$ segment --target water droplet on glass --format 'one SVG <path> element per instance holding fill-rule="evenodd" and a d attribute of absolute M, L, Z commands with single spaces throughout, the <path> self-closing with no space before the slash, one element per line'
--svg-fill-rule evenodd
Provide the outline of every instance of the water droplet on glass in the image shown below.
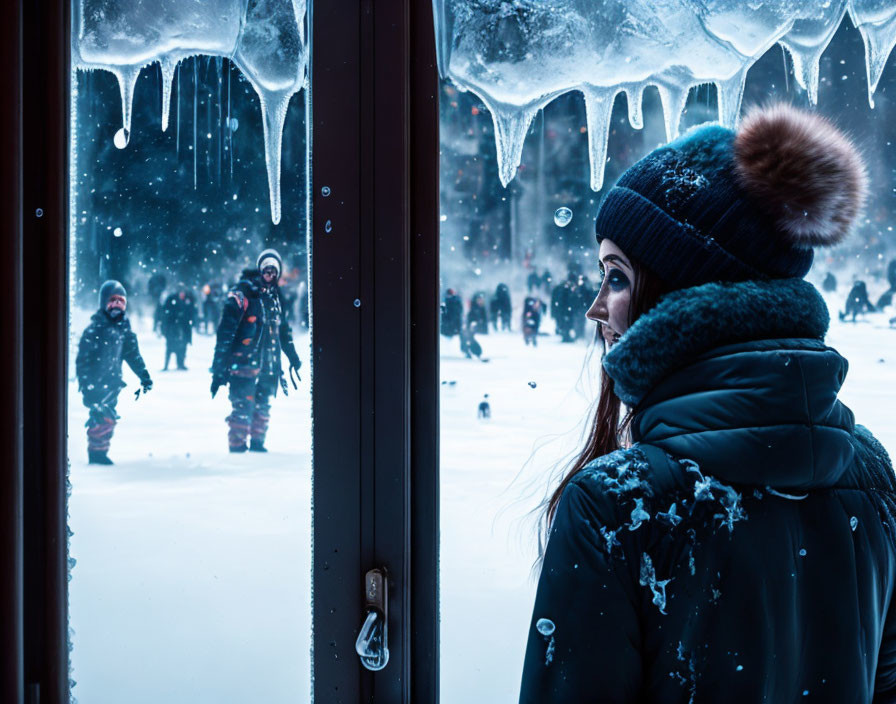
<path fill-rule="evenodd" d="M 549 636 L 553 634 L 555 630 L 555 624 L 550 619 L 542 618 L 536 622 L 536 628 L 540 634 L 545 636 Z"/>
<path fill-rule="evenodd" d="M 37 208 L 35 212 L 36 217 L 40 218 L 43 216 L 44 212 L 42 208 Z"/>
<path fill-rule="evenodd" d="M 228 119 L 228 126 L 232 133 L 233 132 L 237 131 L 239 127 L 239 122 L 236 117 L 232 117 Z"/>
<path fill-rule="evenodd" d="M 332 231 L 332 224 L 331 220 L 327 220 L 325 224 L 325 228 L 324 228 L 326 233 L 331 233 Z"/>
<path fill-rule="evenodd" d="M 736 671 L 741 671 L 743 670 L 743 666 L 742 665 L 738 665 L 736 668 Z"/>
<path fill-rule="evenodd" d="M 534 389 L 537 385 L 536 382 L 532 381 L 531 381 L 529 382 L 528 383 L 529 387 Z"/>
<path fill-rule="evenodd" d="M 328 197 L 331 193 L 331 189 L 327 186 L 323 186 L 321 190 L 321 193 L 323 197 Z"/>
<path fill-rule="evenodd" d="M 565 227 L 572 221 L 573 213 L 569 208 L 564 206 L 557 209 L 554 214 L 554 222 L 559 227 Z"/>
<path fill-rule="evenodd" d="M 800 549 L 799 554 L 801 556 L 806 556 L 807 552 L 805 549 Z"/>
<path fill-rule="evenodd" d="M 858 525 L 858 521 L 857 517 L 853 516 L 850 520 L 850 526 L 852 531 L 856 530 Z"/>
<path fill-rule="evenodd" d="M 358 308 L 361 306 L 361 302 L 359 299 L 355 299 L 353 302 L 354 307 Z"/>
<path fill-rule="evenodd" d="M 116 148 L 120 149 L 124 149 L 128 145 L 129 139 L 129 134 L 124 128 L 120 128 L 114 135 L 113 142 Z"/>
<path fill-rule="evenodd" d="M 124 234 L 121 227 L 116 227 L 113 231 L 113 235 L 116 237 L 120 237 Z"/>

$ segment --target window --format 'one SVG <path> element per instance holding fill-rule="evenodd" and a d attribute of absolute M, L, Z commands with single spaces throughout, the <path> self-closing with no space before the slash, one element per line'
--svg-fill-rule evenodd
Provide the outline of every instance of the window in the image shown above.
<path fill-rule="evenodd" d="M 290 2 L 166 4 L 149 12 L 139 3 L 77 1 L 73 3 L 70 262 L 70 329 L 68 402 L 70 622 L 72 696 L 85 702 L 224 701 L 302 702 L 310 693 L 311 440 L 306 169 L 304 4 Z"/>

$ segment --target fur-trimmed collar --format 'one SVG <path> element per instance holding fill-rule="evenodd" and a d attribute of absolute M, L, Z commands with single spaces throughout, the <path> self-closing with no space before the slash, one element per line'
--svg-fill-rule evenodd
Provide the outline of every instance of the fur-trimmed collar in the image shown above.
<path fill-rule="evenodd" d="M 672 292 L 663 297 L 655 307 L 639 318 L 604 357 L 603 366 L 614 381 L 616 394 L 629 406 L 635 405 L 666 375 L 704 353 L 719 346 L 765 339 L 790 338 L 824 339 L 829 323 L 829 314 L 824 300 L 811 284 L 801 279 L 711 283 Z"/>

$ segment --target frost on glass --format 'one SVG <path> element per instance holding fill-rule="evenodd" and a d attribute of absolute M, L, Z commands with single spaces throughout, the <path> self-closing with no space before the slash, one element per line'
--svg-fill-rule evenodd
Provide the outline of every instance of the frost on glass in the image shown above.
<path fill-rule="evenodd" d="M 130 138 L 133 95 L 138 76 L 144 67 L 159 63 L 162 73 L 162 129 L 166 130 L 169 123 L 171 87 L 179 63 L 188 57 L 202 55 L 231 58 L 248 79 L 258 95 L 263 114 L 264 138 L 272 220 L 276 225 L 280 220 L 280 157 L 283 126 L 290 98 L 304 86 L 308 51 L 304 33 L 305 0 L 209 0 L 185 2 L 181 0 L 75 0 L 72 63 L 79 70 L 103 69 L 114 73 L 119 83 L 122 108 L 122 128 L 115 136 L 116 147 L 125 148 Z"/>
<path fill-rule="evenodd" d="M 748 69 L 775 43 L 780 43 L 793 58 L 796 77 L 814 104 L 818 92 L 819 60 L 847 11 L 865 40 L 869 95 L 871 103 L 884 65 L 896 41 L 896 4 L 889 0 L 827 0 L 810 3 L 794 0 L 564 0 L 548 3 L 537 0 L 434 0 L 440 72 L 462 89 L 474 92 L 488 108 L 494 121 L 500 180 L 505 186 L 515 177 L 528 127 L 537 112 L 561 94 L 578 90 L 585 100 L 591 165 L 591 188 L 602 188 L 611 110 L 616 94 L 625 92 L 629 106 L 629 118 L 634 129 L 643 126 L 641 98 L 646 85 L 656 85 L 662 100 L 667 139 L 675 138 L 690 88 L 712 82 L 718 89 L 719 121 L 734 127 L 739 113 Z"/>

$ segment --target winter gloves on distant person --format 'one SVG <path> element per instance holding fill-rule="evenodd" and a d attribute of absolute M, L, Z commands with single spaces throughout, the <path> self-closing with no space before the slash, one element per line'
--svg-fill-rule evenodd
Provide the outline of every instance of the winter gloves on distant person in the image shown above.
<path fill-rule="evenodd" d="M 285 348 L 285 352 L 289 361 L 289 377 L 295 389 L 298 389 L 297 381 L 302 381 L 298 371 L 302 364 L 293 346 L 290 344 Z"/>
<path fill-rule="evenodd" d="M 144 394 L 153 388 L 153 383 L 152 379 L 148 376 L 141 379 L 141 384 L 142 390 Z"/>

